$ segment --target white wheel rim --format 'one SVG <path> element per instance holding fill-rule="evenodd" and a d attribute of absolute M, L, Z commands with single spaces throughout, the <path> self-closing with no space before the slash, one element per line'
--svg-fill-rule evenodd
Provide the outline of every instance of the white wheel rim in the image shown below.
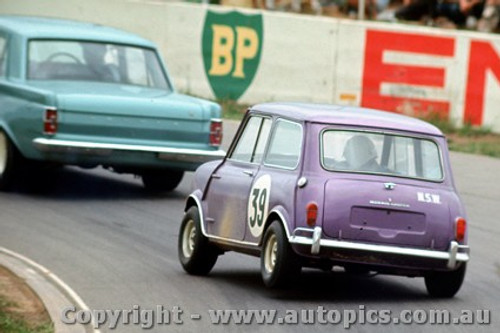
<path fill-rule="evenodd" d="M 0 132 L 0 174 L 1 176 L 4 172 L 7 164 L 7 139 L 4 133 L 2 132 Z"/>
<path fill-rule="evenodd" d="M 266 244 L 264 256 L 264 263 L 265 269 L 267 273 L 271 273 L 274 271 L 276 264 L 278 248 L 278 244 L 276 235 L 272 234 L 268 239 Z"/>
<path fill-rule="evenodd" d="M 192 256 L 195 246 L 195 241 L 196 233 L 195 224 L 193 220 L 189 220 L 186 224 L 186 225 L 183 232 L 182 239 L 182 249 L 184 257 L 189 258 Z"/>

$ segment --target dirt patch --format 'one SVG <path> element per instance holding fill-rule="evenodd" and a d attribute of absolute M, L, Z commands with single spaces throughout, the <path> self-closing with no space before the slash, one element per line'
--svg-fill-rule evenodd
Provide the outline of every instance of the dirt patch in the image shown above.
<path fill-rule="evenodd" d="M 463 136 L 456 134 L 448 134 L 447 137 L 452 140 L 452 141 L 457 143 L 462 144 L 470 142 L 493 143 L 500 144 L 500 136 L 496 134 L 491 133 L 489 134 L 484 134 L 477 136 Z"/>
<path fill-rule="evenodd" d="M 500 135 L 492 133 L 488 133 L 477 135 L 461 135 L 457 133 L 447 133 L 446 136 L 451 150 L 463 152 L 492 156 L 493 157 L 500 157 Z"/>
<path fill-rule="evenodd" d="M 0 266 L 0 313 L 3 313 L 15 320 L 19 320 L 24 322 L 28 328 L 36 329 L 42 326 L 46 327 L 50 326 L 51 320 L 43 304 L 39 298 L 30 287 L 26 284 L 24 280 L 20 278 L 4 267 Z M 0 331 L 3 329 L 0 326 Z"/>

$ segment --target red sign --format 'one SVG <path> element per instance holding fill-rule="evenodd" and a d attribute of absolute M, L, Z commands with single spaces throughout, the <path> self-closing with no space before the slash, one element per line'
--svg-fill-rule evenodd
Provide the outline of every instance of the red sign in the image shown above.
<path fill-rule="evenodd" d="M 500 80 L 500 57 L 489 42 L 479 41 L 471 41 L 470 46 L 470 55 L 469 60 L 467 84 L 465 104 L 464 122 L 474 125 L 482 125 L 483 119 L 485 95 L 486 77 L 487 70 L 490 70 L 495 76 L 497 80 Z"/>
<path fill-rule="evenodd" d="M 438 37 L 429 35 L 367 30 L 366 37 L 361 104 L 366 107 L 398 112 L 408 112 L 408 108 L 415 115 L 430 113 L 434 113 L 447 118 L 451 107 L 449 101 L 423 98 L 393 96 L 381 94 L 382 83 L 401 84 L 433 88 L 445 88 L 445 82 L 446 68 L 387 63 L 383 61 L 384 51 L 390 51 L 403 52 L 424 55 L 455 58 L 455 37 Z M 475 125 L 482 125 L 484 109 L 486 74 L 490 70 L 499 81 L 500 79 L 500 57 L 491 44 L 486 41 L 470 41 L 469 60 L 465 95 L 464 121 Z"/>

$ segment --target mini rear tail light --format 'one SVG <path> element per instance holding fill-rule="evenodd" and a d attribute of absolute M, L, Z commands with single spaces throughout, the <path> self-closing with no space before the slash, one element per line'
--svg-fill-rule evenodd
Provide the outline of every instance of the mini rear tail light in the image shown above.
<path fill-rule="evenodd" d="M 317 203 L 311 202 L 306 206 L 307 225 L 312 227 L 313 226 L 316 224 L 318 209 Z"/>
<path fill-rule="evenodd" d="M 210 125 L 210 133 L 209 142 L 211 146 L 215 146 L 216 147 L 220 146 L 222 142 L 223 132 L 223 127 L 222 120 L 218 119 L 212 119 Z"/>
<path fill-rule="evenodd" d="M 460 242 L 464 240 L 466 231 L 466 221 L 465 219 L 461 217 L 457 217 L 455 221 L 455 234 L 456 240 Z"/>
<path fill-rule="evenodd" d="M 44 134 L 51 135 L 52 135 L 56 134 L 58 125 L 57 121 L 58 121 L 57 109 L 55 108 L 47 108 L 44 113 L 44 119 L 43 117 L 44 127 Z"/>

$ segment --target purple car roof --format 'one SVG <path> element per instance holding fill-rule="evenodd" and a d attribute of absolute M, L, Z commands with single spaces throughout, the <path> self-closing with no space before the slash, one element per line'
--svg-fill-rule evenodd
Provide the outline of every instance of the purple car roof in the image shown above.
<path fill-rule="evenodd" d="M 436 127 L 424 121 L 414 118 L 394 113 L 363 108 L 357 107 L 320 104 L 296 103 L 264 103 L 253 106 L 250 110 L 257 111 L 308 122 L 333 124 L 387 129 L 413 132 L 438 136 L 443 136 L 442 132 Z"/>

